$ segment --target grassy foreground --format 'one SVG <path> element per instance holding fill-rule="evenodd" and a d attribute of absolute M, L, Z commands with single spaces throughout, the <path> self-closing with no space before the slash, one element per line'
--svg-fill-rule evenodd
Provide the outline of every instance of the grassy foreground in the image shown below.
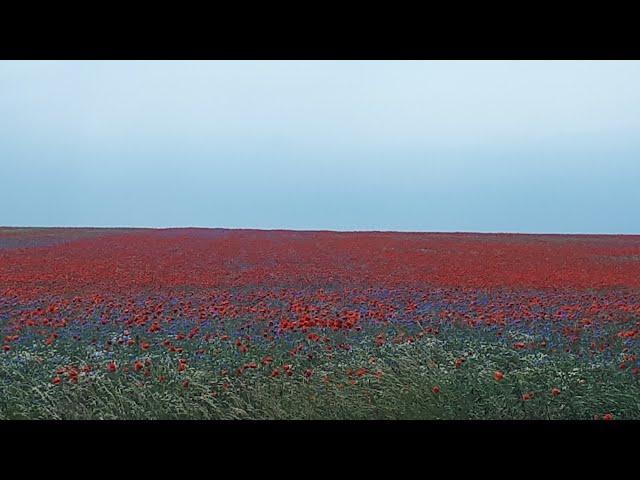
<path fill-rule="evenodd" d="M 375 345 L 365 333 L 347 349 L 336 349 L 330 354 L 311 344 L 303 360 L 285 349 L 254 350 L 243 359 L 245 367 L 233 370 L 227 367 L 237 361 L 237 352 L 226 342 L 214 340 L 202 354 L 181 362 L 178 354 L 154 347 L 134 361 L 124 348 L 110 353 L 108 362 L 114 362 L 117 370 L 109 372 L 99 350 L 70 344 L 55 349 L 19 347 L 3 354 L 0 366 L 0 419 L 551 419 L 640 419 L 640 383 L 635 375 L 620 369 L 616 356 L 593 354 L 587 358 L 575 353 L 516 350 L 471 330 L 416 337 L 416 341 Z M 91 368 L 83 367 L 87 358 L 102 358 Z M 56 378 L 51 373 L 58 365 L 75 365 L 66 369 L 59 369 Z"/>

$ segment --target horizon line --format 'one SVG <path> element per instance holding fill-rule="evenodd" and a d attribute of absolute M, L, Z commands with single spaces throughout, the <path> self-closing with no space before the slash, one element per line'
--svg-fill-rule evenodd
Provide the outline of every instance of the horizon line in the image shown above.
<path fill-rule="evenodd" d="M 83 226 L 43 226 L 33 225 L 27 226 L 13 225 L 0 225 L 0 229 L 94 229 L 117 230 L 178 230 L 197 229 L 220 230 L 253 231 L 275 232 L 273 231 L 320 233 L 398 233 L 421 234 L 469 234 L 492 235 L 547 235 L 570 236 L 640 236 L 640 232 L 634 233 L 590 232 L 537 232 L 529 231 L 525 232 L 505 231 L 448 230 L 367 230 L 363 229 L 349 230 L 343 229 L 283 228 L 233 227 L 193 226 Z"/>

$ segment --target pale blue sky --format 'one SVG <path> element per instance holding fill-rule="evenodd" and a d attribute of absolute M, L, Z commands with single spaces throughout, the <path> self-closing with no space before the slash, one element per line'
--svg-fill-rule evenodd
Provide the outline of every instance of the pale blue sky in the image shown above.
<path fill-rule="evenodd" d="M 640 233 L 640 62 L 587 61 L 309 61 L 167 62 L 102 61 L 20 62 L 0 61 L 0 225 L 77 226 L 193 226 L 356 230 L 465 231 Z"/>

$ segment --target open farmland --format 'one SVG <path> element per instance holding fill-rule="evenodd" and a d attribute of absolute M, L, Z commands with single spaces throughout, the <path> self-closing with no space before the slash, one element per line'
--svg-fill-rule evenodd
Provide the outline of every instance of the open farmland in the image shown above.
<path fill-rule="evenodd" d="M 0 418 L 16 419 L 516 419 L 640 419 L 640 236 L 310 232 L 208 229 L 0 229 Z"/>

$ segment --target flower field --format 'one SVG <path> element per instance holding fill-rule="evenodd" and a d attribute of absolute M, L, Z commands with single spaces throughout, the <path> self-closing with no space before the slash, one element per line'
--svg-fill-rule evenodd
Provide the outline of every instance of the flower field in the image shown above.
<path fill-rule="evenodd" d="M 305 232 L 209 229 L 0 229 L 0 419 L 620 419 L 640 419 L 640 236 Z"/>

